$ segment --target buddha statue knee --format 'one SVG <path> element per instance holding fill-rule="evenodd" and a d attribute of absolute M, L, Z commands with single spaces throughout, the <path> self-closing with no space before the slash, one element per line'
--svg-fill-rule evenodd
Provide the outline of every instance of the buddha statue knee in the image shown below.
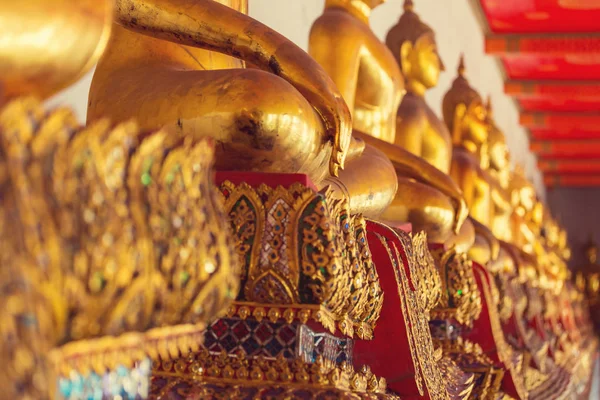
<path fill-rule="evenodd" d="M 388 221 L 410 221 L 415 232 L 423 230 L 427 232 L 429 240 L 436 243 L 442 243 L 451 236 L 454 219 L 454 208 L 449 198 L 433 188 L 429 186 L 405 177 L 398 177 L 398 194 L 382 215 L 382 219 Z M 427 209 L 423 207 L 424 203 L 428 205 Z"/>
<path fill-rule="evenodd" d="M 96 70 L 90 93 L 89 119 L 102 115 L 118 121 L 136 117 L 142 129 L 164 128 L 177 134 L 212 137 L 217 143 L 216 170 L 235 170 L 296 173 L 306 173 L 317 184 L 329 175 L 335 176 L 344 163 L 351 133 L 349 111 L 334 84 L 320 66 L 298 47 L 277 33 L 247 16 L 247 0 L 147 0 L 117 0 L 114 33 Z M 244 69 L 244 62 L 251 62 L 255 69 Z"/>
<path fill-rule="evenodd" d="M 473 224 L 475 233 L 475 239 L 473 247 L 469 249 L 468 253 L 470 258 L 481 265 L 486 266 L 491 262 L 497 262 L 500 252 L 500 243 L 496 237 L 493 234 L 489 228 L 472 218 L 470 219 Z"/>
<path fill-rule="evenodd" d="M 386 155 L 374 146 L 366 145 L 364 141 L 354 137 L 348 151 L 344 170 L 340 170 L 338 177 L 328 177 L 321 182 L 320 186 L 328 186 L 334 190 L 338 197 L 348 199 L 351 212 L 362 214 L 366 217 L 374 219 L 380 218 L 381 214 L 386 210 L 394 198 L 399 186 L 394 167 Z M 372 177 L 372 179 L 361 179 L 361 177 Z"/>

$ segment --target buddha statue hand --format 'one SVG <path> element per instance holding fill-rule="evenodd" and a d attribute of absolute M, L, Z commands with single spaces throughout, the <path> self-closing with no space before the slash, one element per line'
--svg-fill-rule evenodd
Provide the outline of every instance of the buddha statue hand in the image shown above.
<path fill-rule="evenodd" d="M 243 60 L 257 68 L 278 76 L 288 82 L 307 99 L 321 119 L 325 130 L 324 141 L 331 141 L 333 146 L 329 168 L 331 174 L 336 176 L 339 168 L 344 168 L 345 154 L 349 146 L 352 130 L 352 125 L 350 112 L 337 87 L 321 66 L 304 51 L 285 37 L 259 22 L 242 13 L 213 0 L 116 0 L 116 13 L 115 22 L 132 31 L 179 44 L 219 52 Z"/>
<path fill-rule="evenodd" d="M 456 210 L 453 227 L 454 233 L 458 234 L 461 227 L 469 215 L 469 209 L 464 199 L 461 195 L 459 198 L 453 199 L 456 204 Z"/>
<path fill-rule="evenodd" d="M 436 189 L 451 200 L 454 209 L 453 224 L 452 228 L 457 234 L 467 217 L 469 212 L 461 190 L 451 177 L 440 170 L 420 157 L 415 155 L 403 148 L 365 134 L 360 132 L 355 131 L 354 135 L 358 137 L 367 143 L 381 150 L 391 160 L 398 175 L 410 178 L 416 181 L 432 187 Z"/>
<path fill-rule="evenodd" d="M 301 92 L 304 97 L 311 103 L 322 120 L 327 134 L 327 140 L 332 142 L 333 147 L 329 165 L 329 171 L 332 176 L 338 176 L 338 170 L 344 168 L 345 161 L 352 137 L 352 118 L 348 107 L 334 83 L 320 66 L 313 61 L 305 52 L 297 48 L 302 57 L 309 58 L 315 66 L 307 69 L 297 66 L 298 55 L 295 51 L 288 55 L 282 54 L 279 60 L 283 62 L 289 56 L 289 67 L 290 78 L 288 82 Z"/>

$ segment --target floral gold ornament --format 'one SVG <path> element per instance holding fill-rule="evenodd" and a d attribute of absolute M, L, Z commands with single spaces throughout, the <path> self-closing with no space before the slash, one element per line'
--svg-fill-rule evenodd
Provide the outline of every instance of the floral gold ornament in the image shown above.
<path fill-rule="evenodd" d="M 2 248 L 11 251 L 6 256 L 6 270 L 18 267 L 11 278 L 3 281 L 15 294 L 2 300 L 15 305 L 2 308 L 4 372 L 0 376 L 3 387 L 14 391 L 16 397 L 27 396 L 43 398 L 54 393 L 54 380 L 72 371 L 84 375 L 94 372 L 98 376 L 116 367 L 131 368 L 149 356 L 175 357 L 197 348 L 198 336 L 207 321 L 222 313 L 234 298 L 238 287 L 237 273 L 238 261 L 227 233 L 219 228 L 226 222 L 222 206 L 212 187 L 210 172 L 213 151 L 210 143 L 174 137 L 163 132 L 141 133 L 133 122 L 111 128 L 106 121 L 99 121 L 86 128 L 79 128 L 70 110 L 58 109 L 46 112 L 37 100 L 24 98 L 8 103 L 0 114 L 0 131 L 3 177 L 2 230 L 13 234 L 2 235 Z M 13 335 L 22 331 L 20 340 Z"/>
<path fill-rule="evenodd" d="M 235 238 L 237 252 L 242 260 L 242 289 L 236 301 L 237 312 L 244 308 L 278 313 L 276 318 L 300 319 L 318 319 L 325 328 L 334 332 L 337 327 L 346 336 L 370 339 L 382 306 L 383 296 L 365 235 L 365 222 L 361 216 L 350 216 L 347 203 L 333 197 L 331 191 L 316 192 L 300 184 L 294 184 L 287 188 L 280 187 L 272 188 L 261 183 L 256 189 L 244 183 L 235 185 L 227 181 L 220 186 Z"/>
<path fill-rule="evenodd" d="M 472 262 L 468 259 L 466 253 L 458 253 L 453 249 L 444 251 L 442 247 L 433 249 L 432 254 L 437 264 L 441 270 L 442 286 L 441 298 L 439 304 L 431 312 L 432 319 L 446 320 L 451 318 L 454 319 L 459 323 L 468 326 L 472 325 L 472 321 L 478 318 L 481 311 L 482 303 L 481 294 L 477 286 L 473 270 Z"/>
<path fill-rule="evenodd" d="M 280 356 L 274 359 L 258 358 L 247 358 L 243 352 L 228 354 L 224 352 L 214 355 L 205 350 L 176 361 L 157 361 L 154 365 L 153 382 L 157 385 L 152 389 L 154 398 L 169 398 L 169 392 L 184 382 L 188 382 L 189 395 L 202 393 L 205 399 L 220 398 L 227 393 L 232 399 L 245 398 L 242 393 L 236 393 L 237 389 L 245 393 L 256 388 L 279 394 L 288 393 L 293 396 L 294 391 L 313 395 L 319 393 L 329 393 L 337 398 L 354 399 L 397 399 L 399 397 L 385 393 L 385 380 L 378 378 L 366 367 L 356 370 L 350 365 L 345 363 L 339 366 L 328 367 L 319 360 L 314 363 L 308 364 L 298 359 L 290 361 Z M 217 384 L 220 389 L 213 391 L 209 390 Z M 163 379 L 167 379 L 171 382 L 163 385 Z"/>

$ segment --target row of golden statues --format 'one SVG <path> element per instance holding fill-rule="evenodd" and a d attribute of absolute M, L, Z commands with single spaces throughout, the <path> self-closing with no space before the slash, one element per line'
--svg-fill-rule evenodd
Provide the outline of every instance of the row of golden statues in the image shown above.
<path fill-rule="evenodd" d="M 0 106 L 0 339 L 0 399 L 234 398 L 575 399 L 587 396 L 597 345 L 588 310 L 599 290 L 598 276 L 584 270 L 572 283 L 566 232 L 550 214 L 521 170 L 512 170 L 504 134 L 494 121 L 492 107 L 469 83 L 462 57 L 456 78 L 443 99 L 443 120 L 434 113 L 423 97 L 444 71 L 433 29 L 420 19 L 411 0 L 406 0 L 401 17 L 383 42 L 370 30 L 369 15 L 384 0 L 326 0 L 323 14 L 311 26 L 308 53 L 275 31 L 247 16 L 248 0 L 27 0 L 0 5 Z M 74 82 L 97 62 L 89 95 L 87 125 L 80 127 L 70 109 L 46 109 L 41 101 Z"/>

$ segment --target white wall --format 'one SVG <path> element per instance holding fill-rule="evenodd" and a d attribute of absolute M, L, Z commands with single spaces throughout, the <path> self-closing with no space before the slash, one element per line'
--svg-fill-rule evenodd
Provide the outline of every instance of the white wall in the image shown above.
<path fill-rule="evenodd" d="M 518 112 L 512 99 L 503 93 L 503 78 L 494 58 L 485 55 L 483 50 L 484 42 L 482 30 L 468 0 L 415 0 L 415 9 L 422 19 L 436 30 L 439 51 L 448 71 L 442 74 L 438 87 L 429 91 L 427 99 L 432 108 L 441 116 L 441 100 L 456 75 L 456 68 L 460 54 L 464 52 L 467 70 L 467 76 L 473 86 L 485 97 L 491 95 L 494 106 L 494 114 L 498 124 L 506 134 L 513 161 L 523 165 L 528 176 L 534 180 L 541 196 L 545 198 L 541 176 L 537 171 L 535 158 L 529 151 L 529 145 L 526 133 L 518 124 Z M 303 48 L 307 49 L 309 32 L 312 22 L 322 13 L 324 0 L 250 0 L 250 15 L 281 33 Z M 389 0 L 374 11 L 371 20 L 372 29 L 383 41 L 390 27 L 395 24 L 402 12 L 403 0 Z M 84 120 L 91 74 L 87 74 L 77 85 L 58 95 L 54 101 L 72 105 L 76 110 L 80 118 Z"/>

